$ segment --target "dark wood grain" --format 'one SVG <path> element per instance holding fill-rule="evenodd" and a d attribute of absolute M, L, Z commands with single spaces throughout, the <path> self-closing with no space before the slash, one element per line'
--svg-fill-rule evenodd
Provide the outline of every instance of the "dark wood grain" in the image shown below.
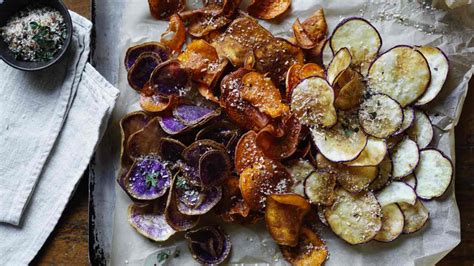
<path fill-rule="evenodd" d="M 461 243 L 438 264 L 441 265 L 474 265 L 474 259 L 474 82 L 470 82 L 470 88 L 462 114 L 460 123 L 456 129 L 456 195 L 461 215 Z M 88 245 L 88 180 L 86 175 L 82 180 L 75 194 L 58 223 L 56 228 L 32 263 L 34 265 L 88 265 Z M 90 0 L 64 0 L 69 8 L 82 15 L 89 18 L 91 9 Z"/>

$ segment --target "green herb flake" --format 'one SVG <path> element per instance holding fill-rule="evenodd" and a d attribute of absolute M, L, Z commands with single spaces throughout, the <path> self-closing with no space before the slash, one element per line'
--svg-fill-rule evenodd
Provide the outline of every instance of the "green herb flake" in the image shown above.
<path fill-rule="evenodd" d="M 170 255 L 169 251 L 162 251 L 157 254 L 157 259 L 158 263 L 161 263 L 167 260 L 170 256 Z"/>
<path fill-rule="evenodd" d="M 146 175 L 146 180 L 145 180 L 147 187 L 156 187 L 158 178 L 159 177 L 159 173 L 151 173 Z"/>

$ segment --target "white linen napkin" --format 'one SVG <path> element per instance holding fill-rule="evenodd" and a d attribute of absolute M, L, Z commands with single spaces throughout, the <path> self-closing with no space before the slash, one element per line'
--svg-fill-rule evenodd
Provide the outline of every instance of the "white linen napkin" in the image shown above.
<path fill-rule="evenodd" d="M 48 69 L 36 72 L 25 72 L 17 70 L 0 61 L 0 204 L 0 222 L 20 225 L 21 217 L 53 146 L 62 128 L 75 95 L 89 55 L 90 37 L 92 26 L 90 21 L 71 12 L 73 20 L 74 31 L 71 45 L 65 58 L 60 62 Z"/>
<path fill-rule="evenodd" d="M 32 260 L 54 228 L 86 168 L 97 145 L 103 134 L 119 93 L 117 89 L 109 83 L 90 65 L 86 62 L 89 54 L 90 34 L 92 26 L 90 21 L 71 12 L 74 24 L 74 37 L 68 57 L 61 63 L 51 69 L 37 73 L 28 73 L 18 72 L 0 62 L 0 219 L 0 265 L 26 265 Z"/>

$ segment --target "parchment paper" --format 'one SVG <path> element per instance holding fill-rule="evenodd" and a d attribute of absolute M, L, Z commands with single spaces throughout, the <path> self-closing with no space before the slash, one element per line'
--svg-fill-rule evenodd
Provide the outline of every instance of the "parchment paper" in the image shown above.
<path fill-rule="evenodd" d="M 382 52 L 397 44 L 422 45 L 427 44 L 440 47 L 448 55 L 450 62 L 450 70 L 448 79 L 442 92 L 433 103 L 426 107 L 435 126 L 435 138 L 431 145 L 437 147 L 454 159 L 454 127 L 457 123 L 468 87 L 468 82 L 473 72 L 474 49 L 472 9 L 464 8 L 447 12 L 430 8 L 429 3 L 423 4 L 413 1 L 351 1 L 339 0 L 327 1 L 305 0 L 293 0 L 292 9 L 281 21 L 272 23 L 262 22 L 275 36 L 291 37 L 291 25 L 296 17 L 304 19 L 323 6 L 331 32 L 340 20 L 353 16 L 361 16 L 371 21 L 379 31 L 383 39 Z M 428 265 L 436 263 L 460 242 L 460 219 L 454 193 L 454 181 L 451 186 L 442 198 L 425 203 L 430 212 L 430 221 L 420 232 L 402 236 L 390 243 L 371 242 L 363 245 L 351 246 L 342 241 L 326 228 L 321 230 L 322 236 L 327 242 L 330 255 L 327 265 Z M 191 257 L 181 234 L 177 234 L 165 243 L 153 243 L 135 232 L 126 220 L 126 210 L 131 201 L 116 184 L 116 194 L 111 263 L 115 265 L 152 265 L 156 260 L 156 254 L 163 249 L 173 252 L 180 250 L 178 258 L 172 255 L 166 263 L 170 265 L 197 265 Z M 267 265 L 287 265 L 273 241 L 266 232 L 263 224 L 255 226 L 224 225 L 226 231 L 230 234 L 233 246 L 228 264 Z M 119 45 L 122 49 L 121 60 L 127 47 L 133 44 L 158 39 L 167 26 L 167 22 L 153 20 L 149 14 L 147 1 L 143 0 L 125 0 L 119 43 L 109 45 Z M 114 114 L 106 149 L 110 153 L 115 173 L 118 169 L 119 142 L 120 136 L 117 122 L 127 113 L 138 109 L 138 95 L 128 86 L 123 65 L 120 60 L 119 85 L 121 95 Z M 219 221 L 212 218 L 214 223 Z"/>

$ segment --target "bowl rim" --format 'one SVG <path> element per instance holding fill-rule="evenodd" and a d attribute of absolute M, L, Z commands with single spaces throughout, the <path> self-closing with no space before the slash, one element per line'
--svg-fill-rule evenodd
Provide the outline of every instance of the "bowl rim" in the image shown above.
<path fill-rule="evenodd" d="M 42 65 L 35 67 L 21 66 L 15 62 L 25 62 L 23 61 L 13 60 L 9 60 L 0 53 L 0 60 L 1 60 L 12 67 L 24 71 L 36 71 L 43 70 L 50 67 L 55 64 L 62 60 L 69 49 L 72 41 L 73 31 L 73 25 L 71 16 L 69 10 L 62 0 L 49 0 L 49 2 L 54 2 L 58 3 L 61 9 L 54 7 L 53 8 L 60 12 L 64 19 L 68 30 L 66 39 L 64 40 L 64 44 L 62 48 L 56 56 L 48 62 L 44 62 L 44 65 Z M 37 1 L 37 3 L 42 5 L 49 6 L 47 2 L 43 1 Z M 16 10 L 16 12 L 26 7 L 22 6 Z M 0 40 L 2 43 L 3 41 L 1 38 Z M 36 62 L 30 62 L 33 63 L 38 63 Z M 26 4 L 30 5 L 31 3 Z"/>

